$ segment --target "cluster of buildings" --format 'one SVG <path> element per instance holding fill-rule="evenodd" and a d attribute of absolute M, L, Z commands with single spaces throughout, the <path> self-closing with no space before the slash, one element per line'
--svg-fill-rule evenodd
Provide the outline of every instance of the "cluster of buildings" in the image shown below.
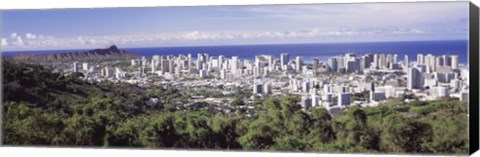
<path fill-rule="evenodd" d="M 443 97 L 456 97 L 464 101 L 468 100 L 468 69 L 459 65 L 458 55 L 443 55 L 439 56 L 418 54 L 415 61 L 410 61 L 407 55 L 403 56 L 403 60 L 399 62 L 397 54 L 365 54 L 358 56 L 353 53 L 330 57 L 324 62 L 314 57 L 311 63 L 305 63 L 302 56 L 290 57 L 289 53 L 281 53 L 278 59 L 273 55 L 258 55 L 252 60 L 245 59 L 241 60 L 238 56 L 226 57 L 224 55 L 214 56 L 204 53 L 198 53 L 195 58 L 190 54 L 186 55 L 182 54 L 177 56 L 169 55 L 155 55 L 150 58 L 143 57 L 139 59 L 129 60 L 127 64 L 121 64 L 117 67 L 105 66 L 89 66 L 89 63 L 82 63 L 81 70 L 78 62 L 73 62 L 73 72 L 84 71 L 87 75 L 87 79 L 104 79 L 137 83 L 142 80 L 147 82 L 151 78 L 160 78 L 169 80 L 168 84 L 180 84 L 184 86 L 192 86 L 200 84 L 214 88 L 220 85 L 226 85 L 234 83 L 238 83 L 250 89 L 255 96 L 281 96 L 285 94 L 292 94 L 301 96 L 301 105 L 306 109 L 314 107 L 323 107 L 331 111 L 339 110 L 349 105 L 374 106 L 389 98 L 402 98 L 406 95 L 412 95 L 421 100 L 433 100 Z M 94 67 L 101 68 L 100 72 L 96 71 Z M 368 92 L 368 97 L 361 96 Z"/>

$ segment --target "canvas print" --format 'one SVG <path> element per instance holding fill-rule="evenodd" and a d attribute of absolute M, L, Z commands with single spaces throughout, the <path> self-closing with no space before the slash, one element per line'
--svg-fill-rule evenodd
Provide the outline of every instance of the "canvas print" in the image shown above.
<path fill-rule="evenodd" d="M 468 42 L 468 2 L 411 2 L 407 3 L 373 3 L 219 6 L 112 8 L 21 10 L 1 10 L 2 94 L 1 139 L 2 145 L 17 146 L 172 149 L 181 150 L 253 151 L 334 153 L 468 154 L 468 118 L 469 83 Z"/>

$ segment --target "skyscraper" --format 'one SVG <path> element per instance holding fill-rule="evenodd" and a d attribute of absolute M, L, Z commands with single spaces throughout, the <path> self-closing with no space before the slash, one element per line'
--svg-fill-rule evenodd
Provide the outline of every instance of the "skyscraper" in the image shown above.
<path fill-rule="evenodd" d="M 458 69 L 458 55 L 451 55 L 451 65 L 452 69 Z"/>
<path fill-rule="evenodd" d="M 387 64 L 386 60 L 386 58 L 385 54 L 380 54 L 379 57 L 379 68 L 384 69 L 387 67 L 386 62 Z"/>
<path fill-rule="evenodd" d="M 311 95 L 312 105 L 314 107 L 321 105 L 319 104 L 320 102 L 320 96 L 319 98 L 317 89 L 312 89 Z"/>
<path fill-rule="evenodd" d="M 444 66 L 451 67 L 452 65 L 452 59 L 450 55 L 442 55 L 442 58 L 444 58 Z"/>
<path fill-rule="evenodd" d="M 393 58 L 392 54 L 387 54 L 386 57 L 386 65 L 388 68 L 390 64 L 393 63 Z"/>
<path fill-rule="evenodd" d="M 218 65 L 219 69 L 222 69 L 223 67 L 223 65 L 226 59 L 226 57 L 222 55 L 219 55 L 218 58 Z"/>
<path fill-rule="evenodd" d="M 151 65 L 151 69 L 152 73 L 155 73 L 156 72 L 156 68 L 157 60 L 153 59 L 152 60 Z"/>
<path fill-rule="evenodd" d="M 420 70 L 416 67 L 412 67 L 408 69 L 407 75 L 407 87 L 409 90 L 416 89 L 421 89 L 423 85 L 423 78 L 421 70 Z"/>
<path fill-rule="evenodd" d="M 273 71 L 274 69 L 274 56 L 272 55 L 267 55 L 264 57 L 266 57 L 268 64 L 268 69 L 269 71 Z"/>
<path fill-rule="evenodd" d="M 409 60 L 408 55 L 405 55 L 404 58 L 403 63 L 404 67 L 408 68 L 409 66 Z"/>
<path fill-rule="evenodd" d="M 301 56 L 296 56 L 295 64 L 296 62 L 295 66 L 295 70 L 299 72 L 302 70 L 303 61 L 302 60 Z"/>
<path fill-rule="evenodd" d="M 232 71 L 236 71 L 238 68 L 239 61 L 238 60 L 238 56 L 232 56 L 231 63 L 231 69 Z"/>
<path fill-rule="evenodd" d="M 204 62 L 204 57 L 202 53 L 197 53 L 197 64 L 203 64 Z M 201 69 L 196 69 L 199 70 Z"/>
<path fill-rule="evenodd" d="M 338 69 L 338 62 L 336 58 L 334 57 L 332 57 L 328 59 L 328 64 L 331 69 L 331 71 L 335 71 L 335 73 Z"/>
<path fill-rule="evenodd" d="M 137 65 L 137 61 L 134 59 L 132 59 L 131 62 L 131 66 L 136 66 Z"/>
<path fill-rule="evenodd" d="M 302 83 L 302 88 L 303 92 L 310 92 L 311 85 L 310 81 L 306 81 Z"/>
<path fill-rule="evenodd" d="M 417 54 L 417 61 L 416 59 L 417 63 L 418 64 L 424 64 L 424 59 L 423 54 Z"/>
<path fill-rule="evenodd" d="M 79 71 L 78 62 L 76 61 L 74 62 L 73 63 L 73 67 L 72 71 L 74 72 L 78 72 Z"/>
<path fill-rule="evenodd" d="M 313 58 L 313 66 L 312 64 L 314 74 L 316 74 L 316 71 L 318 67 L 319 63 L 319 59 L 317 58 Z"/>
<path fill-rule="evenodd" d="M 428 74 L 429 73 L 435 71 L 435 67 L 436 67 L 435 63 L 436 61 L 435 56 L 434 56 L 431 54 L 427 54 L 424 58 L 424 62 L 426 66 L 426 70 Z"/>
<path fill-rule="evenodd" d="M 174 65 L 174 60 L 172 59 L 171 58 L 168 62 L 169 72 L 172 73 L 174 72 L 175 64 Z"/>
<path fill-rule="evenodd" d="M 438 57 L 436 57 L 436 65 L 437 67 L 441 67 L 445 66 L 444 57 L 440 56 Z"/>
<path fill-rule="evenodd" d="M 89 67 L 88 68 L 88 63 L 86 62 L 84 62 L 82 66 L 82 67 L 84 71 L 88 71 Z"/>
<path fill-rule="evenodd" d="M 356 64 L 357 66 L 356 61 L 357 60 L 349 60 L 351 61 L 347 61 L 346 67 L 346 71 L 350 73 L 353 72 L 355 72 L 357 69 Z"/>
<path fill-rule="evenodd" d="M 374 54 L 373 57 L 373 64 L 374 62 L 373 67 L 374 69 L 378 69 L 379 67 L 379 61 L 378 54 Z"/>
<path fill-rule="evenodd" d="M 153 61 L 154 59 L 157 65 L 160 61 L 160 56 L 158 55 L 153 55 L 152 58 Z"/>
<path fill-rule="evenodd" d="M 289 60 L 289 56 L 288 53 L 281 53 L 280 57 L 281 67 L 282 70 L 286 70 L 285 67 L 287 64 Z"/>
<path fill-rule="evenodd" d="M 164 73 L 168 72 L 168 61 L 165 59 L 161 59 L 161 64 L 160 65 L 162 73 Z"/>

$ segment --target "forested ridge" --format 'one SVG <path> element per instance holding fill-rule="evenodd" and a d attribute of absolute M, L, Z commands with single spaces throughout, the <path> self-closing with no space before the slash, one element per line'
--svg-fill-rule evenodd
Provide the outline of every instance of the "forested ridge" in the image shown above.
<path fill-rule="evenodd" d="M 145 101 L 150 97 L 167 98 L 172 99 L 181 95 L 179 91 L 157 87 L 153 89 L 145 89 L 132 85 L 116 83 L 89 83 L 81 80 L 82 73 L 57 74 L 41 66 L 25 64 L 3 59 L 3 96 L 2 143 L 8 145 L 88 146 L 103 147 L 128 147 L 174 149 L 193 149 L 291 151 L 333 152 L 406 153 L 468 154 L 468 129 L 467 104 L 453 99 L 425 102 L 418 101 L 407 104 L 395 99 L 377 107 L 361 108 L 353 106 L 343 113 L 334 118 L 324 108 L 316 108 L 304 113 L 298 104 L 299 98 L 294 96 L 285 96 L 280 98 L 266 97 L 260 103 L 260 109 L 267 112 L 258 112 L 255 118 L 245 118 L 243 114 L 228 115 L 212 112 L 205 106 L 189 108 L 187 112 L 179 111 L 164 102 L 155 107 L 145 105 Z"/>

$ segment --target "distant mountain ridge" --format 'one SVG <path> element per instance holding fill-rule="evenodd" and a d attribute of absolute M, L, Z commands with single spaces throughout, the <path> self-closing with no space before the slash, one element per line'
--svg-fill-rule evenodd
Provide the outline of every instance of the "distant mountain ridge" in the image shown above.
<path fill-rule="evenodd" d="M 76 60 L 80 61 L 95 60 L 104 60 L 127 59 L 132 59 L 141 58 L 138 55 L 130 53 L 120 49 L 117 46 L 113 45 L 108 48 L 104 49 L 96 49 L 84 52 L 61 53 L 43 54 L 18 54 L 13 56 L 13 60 L 22 61 L 40 62 L 63 61 L 72 61 Z"/>

